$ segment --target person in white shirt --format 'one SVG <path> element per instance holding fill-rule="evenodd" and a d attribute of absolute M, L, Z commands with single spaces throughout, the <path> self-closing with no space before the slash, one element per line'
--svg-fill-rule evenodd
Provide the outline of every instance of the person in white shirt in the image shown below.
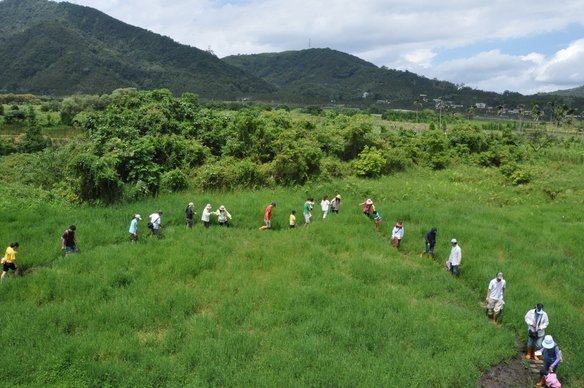
<path fill-rule="evenodd" d="M 323 219 L 326 219 L 327 216 L 329 211 L 330 203 L 328 196 L 325 195 L 320 203 L 323 214 Z"/>
<path fill-rule="evenodd" d="M 399 248 L 400 245 L 404 235 L 404 230 L 403 225 L 399 220 L 394 227 L 392 231 L 392 235 L 391 237 L 393 242 L 393 246 L 397 248 Z"/>
<path fill-rule="evenodd" d="M 160 210 L 158 212 L 152 213 L 149 217 L 149 221 L 150 221 L 148 226 L 151 230 L 154 237 L 158 238 L 160 234 L 161 219 L 161 215 L 164 213 Z"/>
<path fill-rule="evenodd" d="M 448 260 L 446 264 L 447 268 L 454 276 L 459 277 L 459 267 L 461 263 L 462 254 L 461 249 L 456 239 L 452 239 L 450 242 L 452 247 L 450 255 Z"/>
<path fill-rule="evenodd" d="M 547 314 L 544 310 L 543 304 L 537 304 L 535 307 L 527 312 L 524 318 L 525 322 L 528 326 L 528 338 L 526 359 L 533 359 L 537 362 L 539 360 L 534 350 L 541 348 L 545 334 L 545 330 L 549 324 L 549 319 Z"/>
<path fill-rule="evenodd" d="M 503 278 L 503 272 L 498 272 L 495 278 L 490 281 L 488 288 L 486 297 L 487 305 L 487 312 L 489 317 L 491 317 L 493 322 L 495 323 L 500 312 L 502 310 L 505 303 L 503 299 L 503 295 L 506 288 L 506 282 Z"/>
<path fill-rule="evenodd" d="M 230 227 L 229 220 L 233 219 L 232 218 L 231 214 L 228 212 L 224 205 L 221 205 L 218 210 L 214 213 L 218 218 L 218 222 L 220 226 L 223 226 Z"/>
<path fill-rule="evenodd" d="M 212 206 L 209 202 L 205 207 L 202 212 L 201 220 L 203 221 L 205 228 L 208 228 L 210 225 L 210 216 L 212 213 L 211 211 L 212 207 Z"/>

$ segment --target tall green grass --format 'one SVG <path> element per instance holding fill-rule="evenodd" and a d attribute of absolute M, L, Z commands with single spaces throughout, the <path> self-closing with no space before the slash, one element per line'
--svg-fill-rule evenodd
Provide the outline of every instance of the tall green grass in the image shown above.
<path fill-rule="evenodd" d="M 225 193 L 181 193 L 108 208 L 41 205 L 25 198 L 2 202 L 1 244 L 16 240 L 22 245 L 16 262 L 27 272 L 23 278 L 7 278 L 0 288 L 1 357 L 16 367 L 4 369 L 4 385 L 115 386 L 436 386 L 475 386 L 481 374 L 492 365 L 509 359 L 517 352 L 515 340 L 525 341 L 524 313 L 536 303 L 545 303 L 551 321 L 548 331 L 561 346 L 566 360 L 558 372 L 566 386 L 583 385 L 581 344 L 584 331 L 582 267 L 582 195 L 584 191 L 581 166 L 555 165 L 550 173 L 542 171 L 528 187 L 510 188 L 495 170 L 467 168 L 438 172 L 412 171 L 376 181 L 361 180 L 315 183 L 301 188 Z M 308 195 L 320 200 L 321 195 L 343 194 L 341 213 L 322 221 L 318 205 L 311 226 L 288 230 L 288 214 L 294 208 L 301 222 L 302 205 Z M 232 228 L 203 228 L 199 221 L 191 231 L 183 226 L 184 207 L 192 200 L 199 215 L 206 202 L 226 206 L 234 218 Z M 503 271 L 508 282 L 505 311 L 498 327 L 488 322 L 480 306 L 489 281 L 497 271 Z M 162 208 L 163 239 L 146 238 L 146 219 L 140 223 L 140 243 L 130 244 L 127 231 L 132 213 L 148 214 Z M 452 237 L 459 239 L 464 254 L 460 278 L 455 279 L 442 269 Z M 81 254 L 62 256 L 59 235 L 72 223 L 76 223 Z M 416 256 L 423 248 L 423 235 L 431 226 L 438 226 L 437 261 Z M 378 231 L 361 213 L 360 201 L 371 196 L 385 220 Z M 406 235 L 399 251 L 391 246 L 389 235 L 395 220 L 403 220 Z M 265 206 L 275 200 L 274 231 L 259 231 Z M 554 186 L 560 191 L 553 202 L 542 188 Z"/>

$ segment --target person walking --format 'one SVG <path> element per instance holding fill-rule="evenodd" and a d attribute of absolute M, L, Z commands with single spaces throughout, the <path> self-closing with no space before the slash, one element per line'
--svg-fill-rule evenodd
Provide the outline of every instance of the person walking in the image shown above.
<path fill-rule="evenodd" d="M 543 367 L 540 371 L 540 381 L 534 386 L 538 387 L 542 387 L 546 386 L 546 376 L 551 373 L 556 373 L 559 365 L 561 361 L 561 352 L 557 344 L 551 335 L 546 335 L 542 343 L 542 347 L 539 351 L 542 353 L 543 361 Z"/>
<path fill-rule="evenodd" d="M 547 314 L 544 310 L 544 304 L 537 304 L 535 307 L 527 312 L 524 319 L 528 327 L 528 335 L 526 359 L 532 359 L 538 362 L 539 358 L 535 354 L 535 348 L 541 348 L 542 343 L 545 335 L 545 330 L 549 324 L 549 319 Z"/>
<path fill-rule="evenodd" d="M 138 221 L 143 219 L 142 218 L 139 214 L 134 214 L 131 221 L 129 229 L 130 237 L 131 242 L 136 243 L 138 239 Z"/>
<path fill-rule="evenodd" d="M 458 244 L 457 239 L 451 239 L 450 243 L 452 248 L 450 253 L 449 258 L 446 264 L 447 268 L 452 274 L 453 276 L 458 277 L 459 275 L 459 267 L 461 263 L 462 255 L 461 248 Z"/>
<path fill-rule="evenodd" d="M 224 205 L 221 205 L 217 211 L 214 213 L 216 214 L 218 218 L 218 222 L 219 226 L 223 226 L 230 227 L 230 226 L 229 222 L 232 218 L 231 214 L 227 211 Z"/>
<path fill-rule="evenodd" d="M 375 210 L 375 207 L 373 202 L 372 199 L 369 198 L 364 201 L 364 202 L 359 205 L 364 207 L 363 208 L 362 210 L 364 215 L 365 215 L 369 218 L 371 218 L 371 216 Z"/>
<path fill-rule="evenodd" d="M 16 277 L 17 266 L 15 262 L 16 260 L 16 256 L 19 246 L 19 242 L 12 242 L 7 248 L 4 256 L 1 260 L 3 267 L 3 271 L 0 277 L 0 283 L 3 281 L 10 268 L 13 272 L 13 276 Z"/>
<path fill-rule="evenodd" d="M 326 219 L 328 215 L 330 206 L 330 202 L 327 195 L 325 195 L 320 203 L 323 215 L 322 219 Z"/>
<path fill-rule="evenodd" d="M 149 216 L 149 222 L 148 226 L 151 230 L 151 235 L 156 238 L 160 238 L 161 219 L 162 213 L 163 215 L 162 209 L 158 211 L 153 213 Z"/>
<path fill-rule="evenodd" d="M 496 323 L 498 315 L 499 315 L 505 303 L 503 297 L 504 292 L 506 289 L 506 282 L 503 278 L 503 272 L 498 272 L 495 278 L 490 281 L 488 288 L 486 297 L 487 307 L 487 315 L 491 318 L 493 323 Z"/>
<path fill-rule="evenodd" d="M 382 223 L 382 217 L 378 211 L 375 211 L 374 214 L 374 223 L 376 228 L 380 228 L 380 227 Z"/>
<path fill-rule="evenodd" d="M 404 236 L 404 230 L 403 225 L 401 221 L 397 221 L 392 231 L 392 237 L 391 235 L 393 245 L 394 247 L 399 248 L 402 240 Z"/>
<path fill-rule="evenodd" d="M 203 223 L 205 228 L 209 228 L 210 224 L 210 217 L 212 213 L 211 211 L 212 207 L 212 206 L 209 202 L 205 207 L 202 212 L 201 220 Z"/>
<path fill-rule="evenodd" d="M 187 206 L 185 210 L 186 223 L 186 227 L 191 229 L 194 223 L 194 215 L 195 217 L 196 213 L 194 210 L 194 203 L 190 202 Z"/>
<path fill-rule="evenodd" d="M 62 245 L 62 250 L 64 250 L 66 255 L 72 252 L 78 252 L 78 248 L 75 233 L 76 235 L 76 225 L 72 225 L 61 235 Z"/>
<path fill-rule="evenodd" d="M 337 194 L 333 199 L 330 204 L 331 208 L 333 213 L 338 214 L 339 212 L 341 201 L 342 198 L 340 194 Z"/>
<path fill-rule="evenodd" d="M 306 226 L 310 224 L 310 220 L 312 216 L 312 210 L 314 205 L 314 201 L 312 197 L 308 197 L 303 207 L 304 223 L 305 227 Z"/>
<path fill-rule="evenodd" d="M 276 202 L 272 202 L 271 204 L 266 207 L 264 214 L 264 225 L 259 228 L 260 230 L 264 230 L 271 229 L 272 225 L 271 221 L 272 219 L 272 214 L 273 210 L 276 206 Z"/>
<path fill-rule="evenodd" d="M 434 254 L 434 250 L 436 242 L 437 227 L 432 227 L 431 230 L 426 233 L 424 238 L 425 242 L 425 250 L 418 256 L 422 257 L 426 254 L 428 254 L 429 258 L 433 260 Z"/>

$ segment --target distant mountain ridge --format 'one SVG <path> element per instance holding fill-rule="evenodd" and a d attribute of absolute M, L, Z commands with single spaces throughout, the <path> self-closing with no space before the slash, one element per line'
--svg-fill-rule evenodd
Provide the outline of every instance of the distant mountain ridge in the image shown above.
<path fill-rule="evenodd" d="M 93 8 L 44 0 L 0 0 L 0 92 L 29 93 L 45 95 L 99 94 L 126 87 L 145 89 L 168 88 L 176 94 L 193 92 L 207 99 L 233 100 L 243 98 L 258 101 L 322 105 L 331 103 L 367 107 L 375 106 L 408 109 L 434 108 L 440 100 L 447 106 L 462 110 L 472 106 L 513 107 L 520 105 L 528 109 L 535 102 L 541 105 L 553 100 L 570 98 L 570 103 L 579 109 L 584 108 L 584 98 L 578 94 L 568 95 L 559 93 L 524 96 L 515 92 L 496 93 L 477 90 L 450 82 L 426 78 L 410 72 L 381 68 L 358 57 L 328 48 L 321 48 L 275 53 L 230 56 L 220 59 L 208 52 L 178 43 L 167 37 L 121 22 Z"/>
<path fill-rule="evenodd" d="M 211 54 L 196 48 L 176 43 L 171 39 L 140 28 L 128 25 L 92 8 L 65 3 L 56 3 L 45 0 L 2 0 L 0 6 L 0 91 L 63 95 L 78 93 L 100 93 L 123 87 L 134 87 L 148 89 L 166 87 L 176 93 L 193 92 L 209 98 L 237 98 L 250 93 L 264 94 L 273 92 L 275 88 L 266 82 L 224 62 Z"/>

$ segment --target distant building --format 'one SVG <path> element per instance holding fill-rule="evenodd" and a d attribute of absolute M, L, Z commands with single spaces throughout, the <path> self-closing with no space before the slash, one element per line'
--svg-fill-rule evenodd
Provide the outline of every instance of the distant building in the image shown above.
<path fill-rule="evenodd" d="M 487 106 L 486 103 L 475 103 L 475 107 L 478 109 L 486 109 Z"/>
<path fill-rule="evenodd" d="M 362 97 L 363 99 L 364 97 L 364 99 L 368 97 L 370 93 L 368 92 L 363 92 Z"/>

